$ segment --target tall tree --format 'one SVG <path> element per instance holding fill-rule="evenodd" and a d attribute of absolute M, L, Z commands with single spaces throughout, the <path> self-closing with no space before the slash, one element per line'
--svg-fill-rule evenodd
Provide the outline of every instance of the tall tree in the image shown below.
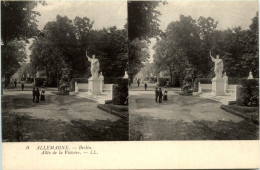
<path fill-rule="evenodd" d="M 148 43 L 150 38 L 156 37 L 160 35 L 161 34 L 161 30 L 159 28 L 159 24 L 160 20 L 158 18 L 160 14 L 160 12 L 156 9 L 162 1 L 128 1 L 128 34 L 129 42 L 128 47 L 129 45 L 129 58 L 128 73 L 131 81 L 133 81 L 133 77 L 136 75 L 143 65 L 143 63 L 148 59 L 143 56 L 140 56 L 140 47 L 137 47 L 138 44 L 145 48 L 145 49 L 148 47 L 144 47 L 142 43 L 138 43 L 137 44 L 137 40 L 143 42 L 145 39 Z M 165 1 L 161 3 L 165 4 Z"/>
<path fill-rule="evenodd" d="M 20 40 L 24 40 L 26 41 L 27 39 L 37 35 L 38 34 L 38 30 L 36 22 L 37 22 L 36 17 L 40 15 L 40 13 L 34 10 L 38 3 L 45 4 L 47 4 L 45 2 L 41 1 L 35 2 L 37 1 L 2 1 L 1 4 L 1 35 L 3 43 L 5 44 L 10 41 L 15 39 Z"/>
<path fill-rule="evenodd" d="M 25 45 L 23 42 L 16 40 L 12 40 L 14 41 L 9 41 L 5 46 L 5 48 L 2 48 L 2 54 L 1 58 L 2 66 L 2 75 L 4 78 L 5 82 L 5 86 L 7 86 L 10 81 L 10 77 L 17 71 L 20 66 L 20 64 L 24 61 L 26 57 Z"/>
<path fill-rule="evenodd" d="M 20 65 L 22 58 L 24 58 L 24 48 L 21 42 L 17 42 L 22 40 L 27 42 L 27 39 L 32 37 L 38 35 L 39 32 L 37 28 L 36 20 L 36 16 L 40 15 L 40 13 L 34 10 L 38 3 L 45 4 L 45 2 L 41 1 L 35 2 L 37 1 L 1 1 L 1 38 L 2 42 L 1 46 L 2 50 L 2 72 L 4 77 L 7 85 L 11 76 L 16 72 Z M 15 54 L 16 51 L 19 51 L 18 54 Z M 15 50 L 12 52 L 9 50 Z"/>

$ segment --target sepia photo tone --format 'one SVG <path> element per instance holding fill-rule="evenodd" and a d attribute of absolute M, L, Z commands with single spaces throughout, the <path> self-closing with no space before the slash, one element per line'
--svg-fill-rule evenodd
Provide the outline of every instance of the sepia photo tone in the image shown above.
<path fill-rule="evenodd" d="M 180 169 L 195 168 L 199 169 L 230 168 L 259 168 L 259 33 L 258 1 L 175 1 L 171 0 L 161 1 L 95 1 L 84 0 L 74 1 L 8 1 L 1 1 L 1 97 L 2 169 L 110 169 L 173 168 Z"/>
<path fill-rule="evenodd" d="M 168 140 L 259 140 L 259 63 L 258 40 L 258 1 L 252 1 L 136 1 L 128 1 L 129 60 L 129 117 L 130 140 L 145 140 L 149 141 Z"/>
<path fill-rule="evenodd" d="M 2 1 L 1 6 L 1 26 L 2 90 L 2 142 L 67 141 L 129 141 L 128 122 L 128 85 L 127 64 L 128 60 L 127 9 L 127 2 L 75 1 Z"/>

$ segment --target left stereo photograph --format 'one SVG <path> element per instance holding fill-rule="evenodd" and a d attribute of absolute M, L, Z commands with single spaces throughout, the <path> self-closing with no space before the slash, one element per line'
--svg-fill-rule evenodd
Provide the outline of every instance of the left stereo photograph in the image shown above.
<path fill-rule="evenodd" d="M 2 85 L 1 92 L 2 106 L 2 142 L 33 142 L 74 141 L 129 141 L 128 100 L 128 44 L 127 21 L 127 1 L 117 1 L 104 2 L 98 1 L 18 1 L 2 1 L 1 6 L 1 61 Z"/>

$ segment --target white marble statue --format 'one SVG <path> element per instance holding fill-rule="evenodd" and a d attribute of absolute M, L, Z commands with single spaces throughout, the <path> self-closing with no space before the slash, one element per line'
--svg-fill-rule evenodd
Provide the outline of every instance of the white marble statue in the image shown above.
<path fill-rule="evenodd" d="M 104 80 L 104 75 L 103 77 L 102 72 L 100 72 L 99 78 L 102 80 Z"/>
<path fill-rule="evenodd" d="M 217 57 L 215 59 L 211 54 L 211 50 L 210 52 L 210 56 L 212 60 L 215 64 L 214 70 L 215 74 L 215 78 L 217 79 L 222 78 L 223 67 L 223 63 L 222 59 L 219 58 L 219 55 L 215 56 Z"/>
<path fill-rule="evenodd" d="M 126 70 L 125 73 L 125 74 L 123 78 L 124 79 L 128 79 L 128 75 Z"/>
<path fill-rule="evenodd" d="M 253 79 L 253 76 L 251 70 L 249 73 L 248 79 Z"/>
<path fill-rule="evenodd" d="M 228 81 L 228 76 L 227 78 L 226 71 L 223 75 L 223 79 L 226 81 Z"/>
<path fill-rule="evenodd" d="M 92 78 L 98 78 L 98 75 L 100 67 L 98 59 L 95 59 L 95 55 L 94 54 L 92 58 L 90 58 L 87 54 L 87 50 L 86 52 L 86 57 L 87 57 L 89 62 L 91 62 L 91 70 Z"/>

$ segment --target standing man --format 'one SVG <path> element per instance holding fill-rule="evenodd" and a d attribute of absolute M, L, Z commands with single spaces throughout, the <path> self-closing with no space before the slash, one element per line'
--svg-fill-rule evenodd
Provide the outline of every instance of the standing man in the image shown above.
<path fill-rule="evenodd" d="M 140 83 L 139 78 L 137 81 L 138 86 L 139 88 Z"/>
<path fill-rule="evenodd" d="M 36 91 L 34 87 L 33 88 L 32 92 L 33 94 L 33 102 L 35 102 Z"/>
<path fill-rule="evenodd" d="M 146 92 L 147 86 L 146 82 L 144 85 L 145 90 Z"/>
<path fill-rule="evenodd" d="M 155 93 L 155 98 L 156 104 L 158 99 L 159 93 L 158 88 L 156 86 Z"/>
<path fill-rule="evenodd" d="M 24 89 L 24 83 L 21 84 L 22 92 Z"/>
<path fill-rule="evenodd" d="M 39 99 L 40 95 L 39 88 L 37 88 L 36 91 L 36 103 L 39 103 Z"/>
<path fill-rule="evenodd" d="M 159 103 L 162 103 L 162 98 L 163 94 L 161 88 L 159 88 Z"/>
<path fill-rule="evenodd" d="M 15 78 L 14 82 L 15 88 L 17 84 L 17 80 Z"/>

